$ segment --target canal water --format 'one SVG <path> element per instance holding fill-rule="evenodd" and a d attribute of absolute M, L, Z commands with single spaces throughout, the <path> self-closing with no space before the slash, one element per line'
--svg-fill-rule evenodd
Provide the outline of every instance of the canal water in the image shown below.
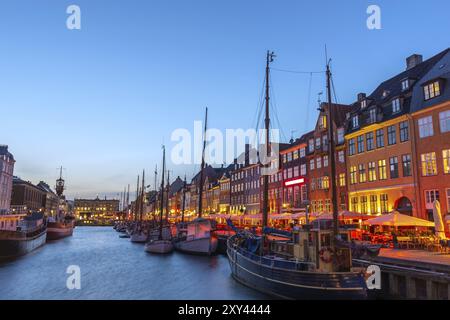
<path fill-rule="evenodd" d="M 0 262 L 0 299 L 191 299 L 198 300 L 221 299 L 229 300 L 240 299 L 263 299 L 267 297 L 238 283 L 231 277 L 227 258 L 221 255 L 205 257 L 187 255 L 176 252 L 169 255 L 152 255 L 145 252 L 142 244 L 131 243 L 129 239 L 120 239 L 118 233 L 109 227 L 77 227 L 72 237 L 52 242 L 23 257 L 7 262 Z M 66 273 L 67 268 L 72 265 L 79 266 L 81 273 L 81 289 L 68 290 L 66 282 L 70 274 Z"/>

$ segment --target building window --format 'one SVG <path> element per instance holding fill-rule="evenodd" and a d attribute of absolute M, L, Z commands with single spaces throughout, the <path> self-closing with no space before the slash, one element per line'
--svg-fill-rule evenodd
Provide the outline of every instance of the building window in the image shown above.
<path fill-rule="evenodd" d="M 285 154 L 283 154 L 283 163 L 287 163 L 287 155 Z"/>
<path fill-rule="evenodd" d="M 390 178 L 392 179 L 397 178 L 399 177 L 398 166 L 398 157 L 391 157 L 389 161 L 390 163 Z"/>
<path fill-rule="evenodd" d="M 450 149 L 447 149 L 442 151 L 443 159 L 443 170 L 445 174 L 449 174 L 450 172 Z"/>
<path fill-rule="evenodd" d="M 422 154 L 421 156 L 422 170 L 422 175 L 425 176 L 432 176 L 437 174 L 436 157 L 435 152 L 431 152 L 431 153 Z"/>
<path fill-rule="evenodd" d="M 358 197 L 352 197 L 351 200 L 351 211 L 356 212 L 358 212 Z"/>
<path fill-rule="evenodd" d="M 359 170 L 359 182 L 362 183 L 366 182 L 366 174 L 365 165 L 363 164 L 359 164 L 358 168 Z"/>
<path fill-rule="evenodd" d="M 324 167 L 328 167 L 328 163 L 329 165 L 328 160 L 328 156 L 324 156 L 323 159 L 323 165 Z"/>
<path fill-rule="evenodd" d="M 378 129 L 376 132 L 376 136 L 377 148 L 381 148 L 384 147 L 384 130 L 382 129 Z"/>
<path fill-rule="evenodd" d="M 377 111 L 376 108 L 373 108 L 369 110 L 369 123 L 373 123 L 376 122 L 377 115 Z"/>
<path fill-rule="evenodd" d="M 337 131 L 337 143 L 340 144 L 344 143 L 345 138 L 344 137 L 344 132 L 345 134 L 344 128 L 338 128 Z"/>
<path fill-rule="evenodd" d="M 319 169 L 322 167 L 322 158 L 319 156 L 320 157 L 316 158 L 316 168 Z"/>
<path fill-rule="evenodd" d="M 360 153 L 364 152 L 364 137 L 365 136 L 361 135 L 357 137 L 357 143 L 358 153 Z"/>
<path fill-rule="evenodd" d="M 294 171 L 293 175 L 294 177 L 298 177 L 299 175 L 299 167 L 297 166 L 294 167 Z"/>
<path fill-rule="evenodd" d="M 388 130 L 388 145 L 391 145 L 396 144 L 396 128 L 393 124 L 392 126 L 389 126 L 387 132 Z"/>
<path fill-rule="evenodd" d="M 446 190 L 447 206 L 447 213 L 449 213 L 450 215 L 450 188 L 449 188 L 447 189 Z"/>
<path fill-rule="evenodd" d="M 293 153 L 293 160 L 297 160 L 299 157 L 299 151 L 297 150 L 296 149 Z"/>
<path fill-rule="evenodd" d="M 435 81 L 425 86 L 424 87 L 424 94 L 425 100 L 427 100 L 431 99 L 440 95 L 440 85 L 439 81 Z"/>
<path fill-rule="evenodd" d="M 358 116 L 353 116 L 352 119 L 352 127 L 354 128 L 358 128 L 359 126 Z"/>
<path fill-rule="evenodd" d="M 400 100 L 399 98 L 392 100 L 392 113 L 394 114 L 400 112 Z"/>
<path fill-rule="evenodd" d="M 403 176 L 405 177 L 410 176 L 412 175 L 411 166 L 411 155 L 409 154 L 407 154 L 402 156 L 403 168 Z"/>
<path fill-rule="evenodd" d="M 374 214 L 377 213 L 377 195 L 370 195 L 370 214 Z"/>
<path fill-rule="evenodd" d="M 409 126 L 408 121 L 402 121 L 404 122 L 400 122 L 399 126 L 400 136 L 400 142 L 404 142 L 409 140 Z"/>
<path fill-rule="evenodd" d="M 318 212 L 321 212 L 319 213 L 323 212 L 323 202 L 322 200 L 318 200 L 317 203 L 317 208 Z"/>
<path fill-rule="evenodd" d="M 376 180 L 376 171 L 375 162 L 369 162 L 368 166 L 368 170 L 369 180 L 371 182 Z"/>
<path fill-rule="evenodd" d="M 370 151 L 374 149 L 374 137 L 373 132 L 370 132 L 366 134 L 366 147 L 367 151 Z"/>
<path fill-rule="evenodd" d="M 306 175 L 306 164 L 302 164 L 300 167 L 301 175 L 304 176 Z"/>
<path fill-rule="evenodd" d="M 314 170 L 315 168 L 315 163 L 314 159 L 311 159 L 310 162 L 310 170 Z"/>
<path fill-rule="evenodd" d="M 433 136 L 434 133 L 433 130 L 432 116 L 428 116 L 420 119 L 418 119 L 419 133 L 420 138 L 424 138 L 426 137 Z"/>
<path fill-rule="evenodd" d="M 441 133 L 449 132 L 450 130 L 450 110 L 447 110 L 439 113 L 440 127 Z"/>
<path fill-rule="evenodd" d="M 321 145 L 321 139 L 319 136 L 317 139 L 316 137 L 315 143 L 315 147 L 316 149 L 320 149 Z"/>
<path fill-rule="evenodd" d="M 402 81 L 402 91 L 404 91 L 408 89 L 409 87 L 409 79 L 406 79 Z"/>
<path fill-rule="evenodd" d="M 350 166 L 350 184 L 352 184 L 352 185 L 357 183 L 356 175 L 357 169 L 357 167 L 356 166 L 352 166 L 351 168 Z"/>
<path fill-rule="evenodd" d="M 314 151 L 314 139 L 310 139 L 309 142 L 308 146 L 308 150 L 310 153 Z"/>
<path fill-rule="evenodd" d="M 292 161 L 292 153 L 291 152 L 287 154 L 287 161 L 290 162 Z"/>
<path fill-rule="evenodd" d="M 349 140 L 349 155 L 351 156 L 355 154 L 355 142 L 354 138 L 353 138 Z"/>
<path fill-rule="evenodd" d="M 425 193 L 425 201 L 428 208 L 433 206 L 434 200 L 439 201 L 439 190 L 426 190 Z"/>
<path fill-rule="evenodd" d="M 366 108 L 367 104 L 367 100 L 362 100 L 361 103 L 361 107 L 362 109 Z"/>
<path fill-rule="evenodd" d="M 305 157 L 305 148 L 301 148 L 300 151 L 300 157 L 303 158 Z"/>
<path fill-rule="evenodd" d="M 322 185 L 322 189 L 328 190 L 329 188 L 329 178 L 328 176 L 324 176 L 323 178 Z"/>
<path fill-rule="evenodd" d="M 331 203 L 330 199 L 326 199 L 325 202 L 325 212 L 329 212 L 327 213 L 331 212 Z"/>
<path fill-rule="evenodd" d="M 344 163 L 345 161 L 345 156 L 344 151 L 339 151 L 338 154 L 338 159 L 340 163 Z"/>
<path fill-rule="evenodd" d="M 368 209 L 367 206 L 367 196 L 361 196 L 360 198 L 361 208 L 361 212 L 362 214 L 366 214 Z"/>
<path fill-rule="evenodd" d="M 385 180 L 387 179 L 386 164 L 386 160 L 379 160 L 378 163 L 379 179 L 381 180 Z"/>
<path fill-rule="evenodd" d="M 320 116 L 319 121 L 319 129 L 326 129 L 327 127 L 327 117 L 325 115 L 321 115 L 323 116 Z"/>
<path fill-rule="evenodd" d="M 345 173 L 340 173 L 339 176 L 339 183 L 340 187 L 345 187 L 346 185 L 346 177 Z"/>
<path fill-rule="evenodd" d="M 381 194 L 380 197 L 380 207 L 381 213 L 387 213 L 388 211 L 388 195 L 386 194 Z"/>

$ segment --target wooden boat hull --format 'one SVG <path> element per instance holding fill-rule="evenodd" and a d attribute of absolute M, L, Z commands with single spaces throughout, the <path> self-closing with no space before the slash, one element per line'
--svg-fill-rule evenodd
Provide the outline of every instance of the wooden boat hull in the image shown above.
<path fill-rule="evenodd" d="M 198 255 L 211 255 L 215 253 L 218 245 L 218 241 L 216 237 L 212 236 L 211 237 L 199 238 L 201 239 L 188 240 L 174 241 L 174 245 L 175 249 L 181 252 Z"/>
<path fill-rule="evenodd" d="M 44 245 L 46 241 L 47 231 L 48 230 L 44 229 L 39 233 L 30 237 L 26 237 L 20 236 L 20 233 L 16 232 L 4 232 L 0 231 L 0 259 L 6 259 L 13 258 L 24 255 Z"/>
<path fill-rule="evenodd" d="M 171 241 L 167 240 L 155 240 L 157 241 L 152 241 L 148 243 L 146 243 L 145 247 L 145 251 L 151 253 L 160 254 L 164 254 L 171 253 L 174 249 L 174 247 Z"/>
<path fill-rule="evenodd" d="M 47 231 L 47 241 L 50 240 L 57 240 L 65 237 L 72 236 L 73 232 L 73 224 L 71 223 L 50 222 L 49 222 L 48 224 Z"/>
<path fill-rule="evenodd" d="M 227 253 L 233 278 L 245 285 L 261 292 L 277 298 L 296 300 L 306 300 L 310 299 L 323 300 L 362 299 L 368 298 L 363 276 L 355 273 L 324 273 L 282 269 L 283 268 L 275 267 L 269 263 L 264 263 L 248 257 L 237 250 L 228 247 Z"/>

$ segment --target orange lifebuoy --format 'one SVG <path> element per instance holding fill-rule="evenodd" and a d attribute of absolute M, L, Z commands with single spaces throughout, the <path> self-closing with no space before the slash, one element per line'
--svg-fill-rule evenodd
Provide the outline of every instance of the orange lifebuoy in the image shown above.
<path fill-rule="evenodd" d="M 322 248 L 319 252 L 319 256 L 322 261 L 326 263 L 330 263 L 332 261 L 333 251 L 331 248 L 325 247 L 326 248 Z"/>

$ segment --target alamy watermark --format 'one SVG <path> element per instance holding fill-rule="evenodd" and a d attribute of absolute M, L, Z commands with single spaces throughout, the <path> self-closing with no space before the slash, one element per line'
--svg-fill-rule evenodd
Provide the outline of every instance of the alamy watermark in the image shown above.
<path fill-rule="evenodd" d="M 66 12 L 66 13 L 70 15 L 67 17 L 66 23 L 66 27 L 70 30 L 80 30 L 81 28 L 81 10 L 79 6 L 77 5 L 72 4 L 67 7 Z"/>
<path fill-rule="evenodd" d="M 371 290 L 380 290 L 381 288 L 381 270 L 379 266 L 375 265 L 369 265 L 366 270 L 366 277 L 367 275 L 366 284 L 368 289 Z"/>
<path fill-rule="evenodd" d="M 366 24 L 368 29 L 371 30 L 379 30 L 382 28 L 381 23 L 381 8 L 377 5 L 369 5 L 366 11 L 369 16 L 367 19 Z"/>
<path fill-rule="evenodd" d="M 71 265 L 67 267 L 66 272 L 69 276 L 66 281 L 66 285 L 67 289 L 72 290 L 76 289 L 79 290 L 81 289 L 81 270 L 79 266 L 77 265 Z"/>

